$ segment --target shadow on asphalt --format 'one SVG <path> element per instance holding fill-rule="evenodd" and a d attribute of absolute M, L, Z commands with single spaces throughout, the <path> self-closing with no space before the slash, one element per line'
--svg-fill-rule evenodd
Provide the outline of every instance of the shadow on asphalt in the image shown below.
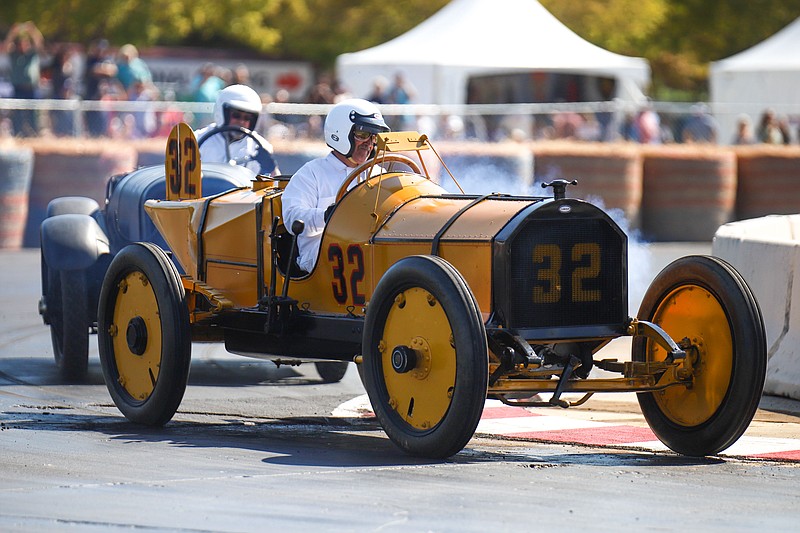
<path fill-rule="evenodd" d="M 318 385 L 323 382 L 321 378 L 316 377 L 316 373 L 311 373 L 312 377 L 305 376 L 292 367 L 288 366 L 277 367 L 271 362 L 242 357 L 237 359 L 215 360 L 193 360 L 190 371 L 189 386 L 195 385 L 229 387 L 278 384 L 283 385 Z M 83 379 L 70 381 L 62 378 L 53 360 L 41 357 L 35 358 L 12 357 L 0 359 L 0 387 L 6 382 L 15 385 L 32 385 L 39 386 L 62 385 L 105 385 L 99 360 L 90 360 L 87 374 Z"/>
<path fill-rule="evenodd" d="M 648 467 L 708 465 L 726 463 L 724 459 L 715 457 L 693 458 L 664 453 L 634 452 L 627 450 L 598 452 L 588 447 L 585 453 L 561 453 L 562 446 L 545 443 L 526 443 L 524 449 L 518 446 L 505 450 L 488 449 L 485 442 L 474 440 L 459 454 L 444 460 L 432 460 L 407 456 L 388 440 L 375 419 L 312 417 L 293 418 L 265 421 L 246 421 L 236 418 L 223 422 L 174 421 L 162 428 L 151 428 L 134 425 L 122 417 L 71 413 L 67 410 L 54 410 L 38 412 L 22 411 L 4 413 L 5 420 L 0 424 L 1 431 L 26 430 L 38 431 L 91 432 L 101 433 L 113 441 L 124 443 L 164 443 L 177 448 L 250 450 L 265 454 L 262 460 L 265 464 L 322 467 L 378 467 L 408 465 L 458 464 L 477 464 L 499 462 L 519 463 L 523 467 L 535 469 L 581 465 L 608 467 L 630 466 Z M 214 415 L 224 419 L 226 415 Z"/>

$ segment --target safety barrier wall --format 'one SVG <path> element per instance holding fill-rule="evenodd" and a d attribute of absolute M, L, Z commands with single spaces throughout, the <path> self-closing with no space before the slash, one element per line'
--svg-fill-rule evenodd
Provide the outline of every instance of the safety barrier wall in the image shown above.
<path fill-rule="evenodd" d="M 639 229 L 647 241 L 710 241 L 718 227 L 726 222 L 769 213 L 800 213 L 800 147 L 751 147 L 741 148 L 676 145 L 646 147 L 628 143 L 610 144 L 551 141 L 489 144 L 449 142 L 435 142 L 436 149 L 466 191 L 472 193 L 504 192 L 518 194 L 551 195 L 538 184 L 557 178 L 578 179 L 578 187 L 568 188 L 568 195 L 595 201 L 599 198 L 605 208 L 623 210 L 630 228 Z M 17 215 L 28 209 L 22 246 L 38 246 L 38 229 L 50 199 L 60 196 L 79 195 L 92 197 L 102 205 L 106 182 L 111 175 L 132 170 L 138 166 L 164 163 L 165 140 L 128 141 L 57 139 L 33 139 L 15 143 L 3 148 L 5 154 L 17 150 L 33 152 L 33 172 L 27 207 L 23 195 L 7 202 L 15 206 Z M 305 162 L 328 152 L 328 148 L 320 142 L 282 140 L 274 143 L 276 158 L 283 174 L 293 174 Z M 433 152 L 423 152 L 426 167 L 448 190 L 457 191 Z M 14 247 L 14 243 L 3 243 L 2 247 Z"/>
<path fill-rule="evenodd" d="M 643 188 L 643 153 L 635 145 L 621 144 L 584 144 L 555 142 L 536 144 L 533 148 L 536 182 L 544 183 L 559 178 L 570 180 L 577 179 L 578 187 L 570 191 L 570 196 L 577 196 L 590 200 L 600 198 L 605 209 L 621 209 L 632 228 L 641 228 L 640 216 Z"/>
<path fill-rule="evenodd" d="M 796 146 L 787 147 L 755 146 L 753 147 L 743 147 L 736 150 L 738 165 L 737 213 L 737 219 L 749 219 L 771 214 L 793 214 L 800 213 L 800 147 Z"/>
<path fill-rule="evenodd" d="M 643 235 L 645 239 L 655 241 L 710 241 L 718 227 L 734 219 L 737 181 L 735 154 L 731 151 L 722 151 L 714 148 L 698 146 L 669 146 L 645 150 L 643 166 L 643 193 L 642 197 Z"/>
<path fill-rule="evenodd" d="M 466 193 L 475 194 L 486 194 L 494 192 L 501 192 L 513 194 L 530 194 L 534 171 L 534 157 L 527 145 L 512 143 L 486 144 L 479 147 L 473 143 L 457 142 L 445 142 L 434 144 L 447 168 L 457 180 Z M 457 192 L 457 188 L 452 182 L 447 173 L 432 153 L 425 153 L 425 162 L 433 176 L 437 176 L 442 186 L 452 192 Z"/>
<path fill-rule="evenodd" d="M 46 215 L 47 204 L 54 198 L 66 196 L 83 196 L 93 198 L 102 206 L 104 201 L 106 183 L 112 175 L 130 171 L 136 167 L 137 153 L 134 147 L 128 143 L 100 141 L 61 140 L 57 142 L 41 140 L 35 140 L 24 143 L 34 151 L 34 164 L 29 199 L 29 208 L 23 243 L 24 247 L 37 247 L 39 243 L 39 228 Z"/>
<path fill-rule="evenodd" d="M 33 152 L 30 148 L 6 147 L 0 145 L 0 248 L 15 249 L 22 247 L 24 232 L 28 214 L 29 194 L 31 182 L 33 165 Z"/>
<path fill-rule="evenodd" d="M 772 215 L 765 217 L 729 223 L 719 228 L 713 240 L 712 254 L 728 261 L 743 275 L 759 303 L 764 320 L 767 335 L 768 359 L 765 393 L 800 399 L 800 278 L 800 215 Z"/>

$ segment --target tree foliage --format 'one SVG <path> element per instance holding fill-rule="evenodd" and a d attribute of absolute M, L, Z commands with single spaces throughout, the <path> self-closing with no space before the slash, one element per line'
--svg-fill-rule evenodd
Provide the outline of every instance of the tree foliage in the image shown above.
<path fill-rule="evenodd" d="M 196 45 L 216 48 L 227 47 L 248 48 L 271 57 L 307 60 L 322 68 L 331 68 L 338 54 L 375 46 L 407 31 L 446 5 L 447 0 L 283 0 L 81 0 L 3 0 L 0 4 L 0 32 L 5 33 L 15 21 L 33 20 L 48 40 L 86 43 L 102 36 L 118 46 L 130 41 L 140 47 L 155 45 Z M 793 21 L 800 13 L 800 0 L 728 0 L 724 2 L 710 2 L 706 0 L 584 0 L 580 2 L 540 0 L 557 18 L 582 37 L 597 45 L 618 53 L 644 57 L 650 61 L 656 85 L 698 92 L 705 83 L 708 63 L 734 54 L 761 41 Z"/>
<path fill-rule="evenodd" d="M 276 23 L 283 37 L 280 49 L 285 56 L 300 57 L 311 60 L 323 67 L 331 67 L 338 55 L 374 46 L 391 39 L 414 27 L 447 4 L 449 0 L 397 0 L 390 2 L 383 0 L 363 0 L 356 2 L 349 0 L 302 0 L 291 3 L 285 3 Z"/>
<path fill-rule="evenodd" d="M 586 40 L 618 53 L 640 56 L 642 55 L 641 45 L 650 38 L 667 16 L 669 0 L 584 0 L 580 2 L 565 2 L 558 0 L 541 0 L 541 4 L 547 8 L 553 15 Z"/>
<path fill-rule="evenodd" d="M 219 42 L 247 47 L 256 51 L 268 53 L 275 50 L 280 39 L 280 34 L 271 23 L 284 0 L 105 0 L 101 2 L 94 0 L 5 0 L 0 6 L 0 22 L 7 26 L 16 21 L 33 20 L 49 41 L 85 42 L 102 37 L 117 45 L 129 42 L 141 47 L 159 44 L 176 45 L 192 40 L 211 46 Z"/>
<path fill-rule="evenodd" d="M 542 4 L 574 31 L 591 42 L 614 52 L 645 57 L 650 62 L 655 89 L 670 88 L 686 91 L 689 97 L 701 96 L 706 87 L 709 63 L 745 50 L 772 35 L 800 16 L 800 0 L 728 0 L 724 2 L 710 2 L 706 0 L 585 0 L 581 2 L 563 2 L 556 0 L 541 0 Z"/>

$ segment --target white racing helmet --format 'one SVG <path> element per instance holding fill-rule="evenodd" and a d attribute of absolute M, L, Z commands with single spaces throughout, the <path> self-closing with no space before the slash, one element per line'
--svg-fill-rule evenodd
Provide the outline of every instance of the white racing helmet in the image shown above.
<path fill-rule="evenodd" d="M 254 90 L 246 85 L 237 84 L 226 87 L 219 92 L 217 96 L 214 108 L 214 122 L 219 126 L 229 124 L 230 111 L 233 109 L 244 112 L 253 113 L 254 117 L 250 122 L 248 129 L 253 130 L 255 126 L 262 108 L 262 103 L 260 98 Z"/>
<path fill-rule="evenodd" d="M 360 99 L 347 99 L 335 105 L 327 115 L 324 126 L 324 136 L 326 144 L 333 149 L 347 157 L 351 156 L 355 147 L 353 132 L 357 130 L 365 131 L 375 134 L 390 131 L 376 105 L 366 100 Z"/>

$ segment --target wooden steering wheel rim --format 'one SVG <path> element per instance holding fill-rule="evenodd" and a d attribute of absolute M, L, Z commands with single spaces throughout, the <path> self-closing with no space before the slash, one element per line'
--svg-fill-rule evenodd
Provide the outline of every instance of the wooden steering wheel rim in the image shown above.
<path fill-rule="evenodd" d="M 389 162 L 390 163 L 394 162 L 401 163 L 408 165 L 414 173 L 423 174 L 416 162 L 407 156 L 400 154 L 386 154 L 378 160 L 371 159 L 354 168 L 354 169 L 343 182 L 338 191 L 335 200 L 337 204 L 346 193 L 351 183 L 364 171 L 368 168 L 379 163 Z"/>

